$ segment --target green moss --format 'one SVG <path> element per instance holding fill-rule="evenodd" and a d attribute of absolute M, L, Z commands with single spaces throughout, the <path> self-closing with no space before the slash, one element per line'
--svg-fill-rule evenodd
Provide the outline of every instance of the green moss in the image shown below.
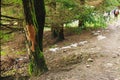
<path fill-rule="evenodd" d="M 39 58 L 43 58 L 44 57 L 43 52 L 40 52 L 39 54 Z"/>
<path fill-rule="evenodd" d="M 10 34 L 4 34 L 6 31 L 5 32 L 1 31 L 0 32 L 0 37 L 2 40 L 0 41 L 5 42 L 12 40 L 14 37 L 14 33 Z"/>
<path fill-rule="evenodd" d="M 2 56 L 6 55 L 6 52 L 2 51 L 1 50 L 1 54 Z"/>
<path fill-rule="evenodd" d="M 29 64 L 29 74 L 32 75 L 33 69 L 33 63 L 31 61 Z"/>
<path fill-rule="evenodd" d="M 16 54 L 24 54 L 26 52 L 21 51 L 17 51 Z"/>

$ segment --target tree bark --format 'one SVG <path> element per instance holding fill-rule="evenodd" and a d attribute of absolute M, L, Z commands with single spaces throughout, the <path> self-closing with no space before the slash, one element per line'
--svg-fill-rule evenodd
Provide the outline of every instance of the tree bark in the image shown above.
<path fill-rule="evenodd" d="M 51 30 L 52 36 L 52 38 L 56 38 L 58 42 L 61 41 L 65 40 L 64 39 L 64 32 L 63 25 L 58 24 L 60 25 L 56 24 L 52 24 Z"/>
<path fill-rule="evenodd" d="M 43 32 L 45 21 L 45 11 L 44 0 L 22 0 L 23 4 L 24 11 L 25 15 L 26 24 L 27 24 L 26 28 L 27 32 L 26 31 L 27 36 L 26 34 L 28 41 L 31 42 L 27 45 L 29 45 L 29 59 L 30 57 L 29 71 L 31 75 L 40 75 L 48 70 L 47 65 L 46 65 L 43 53 L 43 44 L 42 46 L 43 40 Z"/>
<path fill-rule="evenodd" d="M 60 25 L 58 32 L 58 41 L 63 41 L 64 39 L 64 32 L 63 25 Z"/>
<path fill-rule="evenodd" d="M 58 36 L 57 25 L 53 23 L 51 25 L 51 34 L 52 38 L 56 38 Z"/>
<path fill-rule="evenodd" d="M 84 24 L 82 20 L 79 20 L 79 24 L 77 25 L 80 27 L 84 25 L 82 24 Z"/>

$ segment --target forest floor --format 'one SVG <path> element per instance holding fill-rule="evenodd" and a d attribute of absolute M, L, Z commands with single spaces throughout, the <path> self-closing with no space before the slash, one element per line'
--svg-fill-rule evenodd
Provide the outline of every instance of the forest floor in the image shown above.
<path fill-rule="evenodd" d="M 24 35 L 20 33 L 16 33 L 14 41 L 10 41 L 1 45 L 1 47 L 3 51 L 7 51 L 8 55 L 2 55 L 1 58 L 2 80 L 13 80 L 13 78 L 16 80 L 16 79 L 21 80 L 120 80 L 120 23 L 120 19 L 113 21 L 106 29 L 91 30 L 85 31 L 84 32 L 83 30 L 81 34 L 75 34 L 68 31 L 65 32 L 65 40 L 61 42 L 55 43 L 54 44 L 55 41 L 50 38 L 50 32 L 45 32 L 44 39 L 44 55 L 49 69 L 50 70 L 39 77 L 29 77 L 28 73 L 28 69 L 27 69 L 29 61 L 27 53 L 25 49 L 25 42 Z M 20 53 L 21 49 L 25 54 L 19 54 Z M 19 53 L 18 54 L 14 54 L 17 53 Z"/>

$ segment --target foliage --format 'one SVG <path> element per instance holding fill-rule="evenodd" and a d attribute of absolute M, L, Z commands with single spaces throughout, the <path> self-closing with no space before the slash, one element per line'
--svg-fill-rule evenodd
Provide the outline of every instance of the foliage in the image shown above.
<path fill-rule="evenodd" d="M 23 18 L 22 5 L 22 1 L 20 0 L 2 0 L 1 3 L 1 13 L 2 15 L 6 15 L 16 17 Z"/>
<path fill-rule="evenodd" d="M 78 6 L 76 5 L 74 0 L 48 0 L 49 2 L 50 3 L 46 2 L 46 3 L 50 5 L 46 5 L 46 11 L 48 12 L 46 12 L 48 16 L 46 19 L 46 23 L 49 23 L 47 22 L 52 23 L 57 23 L 58 25 L 62 23 L 69 22 L 74 19 L 74 8 Z M 54 7 L 53 9 L 52 5 L 49 4 L 53 4 L 51 3 L 55 2 L 53 3 L 56 4 Z"/>
<path fill-rule="evenodd" d="M 115 8 L 115 7 L 120 6 L 120 0 L 103 0 L 103 1 L 100 7 L 96 8 L 97 11 L 102 12 L 106 11 L 110 11 Z"/>
<path fill-rule="evenodd" d="M 84 23 L 87 22 L 93 21 L 93 19 L 94 7 L 93 7 L 86 5 L 85 6 L 81 6 L 79 11 L 80 11 L 75 17 L 76 19 L 81 20 L 82 20 L 83 24 L 82 26 L 84 26 Z"/>
<path fill-rule="evenodd" d="M 84 27 L 89 28 L 87 27 L 95 28 L 106 27 L 106 24 L 102 15 L 102 13 L 98 14 L 100 12 L 96 12 L 99 10 L 96 10 L 96 7 L 85 4 L 81 5 L 80 2 L 81 1 L 75 0 L 46 0 L 50 2 L 46 2 L 51 4 L 52 2 L 56 3 L 56 6 L 53 7 L 55 8 L 54 10 L 51 6 L 47 7 L 47 15 L 50 15 L 48 20 L 48 18 L 46 18 L 47 22 L 52 23 L 58 24 L 55 26 L 58 27 L 57 25 L 61 24 L 62 23 L 67 25 L 68 24 L 76 20 L 78 20 L 82 21 L 81 29 L 82 28 L 86 28 Z M 74 32 L 75 30 L 75 29 L 73 30 Z M 78 32 L 80 31 L 75 31 L 77 32 Z"/>
<path fill-rule="evenodd" d="M 72 8 L 76 7 L 76 5 L 74 1 L 75 0 L 56 0 L 56 2 L 58 2 L 62 4 L 61 8 L 74 9 Z"/>
<path fill-rule="evenodd" d="M 103 15 L 99 14 L 98 14 L 91 16 L 92 20 L 93 21 L 87 21 L 85 22 L 85 26 L 89 28 L 105 28 L 106 27 L 106 23 L 103 17 Z"/>
<path fill-rule="evenodd" d="M 1 0 L 2 4 L 22 4 L 22 1 L 20 0 L 2 0 L 2 2 Z"/>
<path fill-rule="evenodd" d="M 29 74 L 32 75 L 33 69 L 33 65 L 31 61 L 29 64 Z"/>
<path fill-rule="evenodd" d="M 68 33 L 70 33 L 81 34 L 82 30 L 80 27 L 67 27 L 68 31 Z"/>
<path fill-rule="evenodd" d="M 20 51 L 18 51 L 15 53 L 19 55 L 20 54 L 24 54 L 26 52 Z"/>
<path fill-rule="evenodd" d="M 6 53 L 5 51 L 1 51 L 1 55 L 3 56 L 7 54 Z"/>

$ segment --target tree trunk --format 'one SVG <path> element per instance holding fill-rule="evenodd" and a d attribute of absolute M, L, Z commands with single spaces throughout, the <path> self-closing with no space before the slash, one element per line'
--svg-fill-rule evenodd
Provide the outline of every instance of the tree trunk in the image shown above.
<path fill-rule="evenodd" d="M 58 23 L 54 22 L 56 13 L 56 2 L 57 1 L 53 0 L 50 2 L 50 7 L 52 15 L 53 14 L 51 18 L 52 21 L 51 26 L 51 37 L 53 38 L 57 38 L 58 34 L 57 28 L 57 24 Z"/>
<path fill-rule="evenodd" d="M 64 32 L 63 25 L 52 24 L 51 30 L 52 36 L 52 38 L 57 38 L 57 41 L 61 41 L 64 40 Z"/>
<path fill-rule="evenodd" d="M 58 35 L 57 29 L 57 25 L 53 23 L 51 25 L 51 34 L 52 38 L 56 38 Z"/>
<path fill-rule="evenodd" d="M 60 41 L 64 40 L 64 32 L 63 25 L 60 25 L 58 32 L 58 41 Z"/>
<path fill-rule="evenodd" d="M 28 44 L 30 48 L 29 49 L 29 59 L 30 57 L 29 71 L 31 75 L 39 75 L 47 71 L 48 69 L 46 64 L 45 61 L 43 54 L 43 45 L 42 47 L 43 39 L 43 32 L 45 21 L 45 13 L 44 0 L 22 0 L 23 4 L 24 11 L 26 23 L 27 24 L 26 29 L 27 32 L 25 33 L 28 35 L 26 35 L 29 42 L 29 44 Z"/>
<path fill-rule="evenodd" d="M 57 41 L 61 41 L 64 40 L 63 25 L 62 28 L 60 24 L 59 21 L 56 21 L 59 19 L 55 19 L 57 18 L 55 17 L 60 18 L 56 16 L 58 16 L 57 11 L 57 9 L 56 0 L 52 0 L 49 5 L 52 13 L 53 14 L 51 18 L 52 23 L 51 24 L 51 37 L 55 39 L 57 39 Z"/>
<path fill-rule="evenodd" d="M 79 22 L 78 26 L 81 27 L 82 27 L 84 23 L 83 22 L 82 20 L 79 20 Z"/>
<path fill-rule="evenodd" d="M 83 20 L 79 20 L 79 22 L 78 27 L 79 27 L 84 30 L 86 30 L 86 27 L 84 25 L 84 21 Z"/>

